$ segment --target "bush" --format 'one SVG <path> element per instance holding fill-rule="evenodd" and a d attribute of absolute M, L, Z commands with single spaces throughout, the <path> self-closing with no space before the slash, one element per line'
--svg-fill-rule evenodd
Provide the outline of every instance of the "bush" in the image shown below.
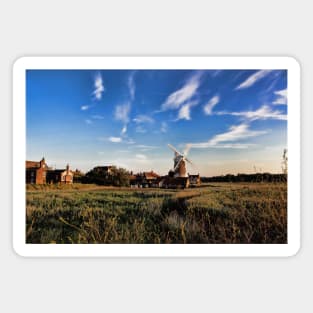
<path fill-rule="evenodd" d="M 97 167 L 86 173 L 86 174 L 82 179 L 82 183 L 102 185 L 111 186 L 126 187 L 130 185 L 130 174 L 126 169 L 120 168 L 112 167 L 109 172 L 104 168 L 106 167 Z"/>

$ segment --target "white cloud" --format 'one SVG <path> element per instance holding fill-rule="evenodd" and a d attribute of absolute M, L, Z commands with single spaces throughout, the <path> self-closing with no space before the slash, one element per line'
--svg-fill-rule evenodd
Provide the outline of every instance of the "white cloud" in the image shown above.
<path fill-rule="evenodd" d="M 237 141 L 239 140 L 257 136 L 267 133 L 267 131 L 254 131 L 249 129 L 249 125 L 244 123 L 236 126 L 235 125 L 230 127 L 228 132 L 223 133 L 215 136 L 208 142 L 213 145 L 217 144 L 221 142 L 230 142 Z"/>
<path fill-rule="evenodd" d="M 190 120 L 190 106 L 188 104 L 184 104 L 186 105 L 183 105 L 179 111 L 178 115 L 177 120 L 183 119 L 188 120 Z"/>
<path fill-rule="evenodd" d="M 263 106 L 255 111 L 251 111 L 233 112 L 218 112 L 215 114 L 220 115 L 226 115 L 239 116 L 244 118 L 250 121 L 259 120 L 265 120 L 269 119 L 280 120 L 287 120 L 287 115 L 282 112 L 277 110 L 273 111 L 269 106 L 265 105 L 263 105 Z"/>
<path fill-rule="evenodd" d="M 121 143 L 122 142 L 122 138 L 120 137 L 110 137 L 107 139 L 111 142 L 116 143 Z"/>
<path fill-rule="evenodd" d="M 134 122 L 138 124 L 141 123 L 153 123 L 154 121 L 154 119 L 146 115 L 137 115 L 133 120 Z"/>
<path fill-rule="evenodd" d="M 285 90 L 279 90 L 274 92 L 275 95 L 277 95 L 277 99 L 271 104 L 276 105 L 287 105 L 287 89 L 283 89 Z"/>
<path fill-rule="evenodd" d="M 282 89 L 284 90 L 275 91 L 274 93 L 278 95 L 278 96 L 287 97 L 287 89 Z"/>
<path fill-rule="evenodd" d="M 91 106 L 87 105 L 82 105 L 81 108 L 82 111 L 88 110 Z"/>
<path fill-rule="evenodd" d="M 198 88 L 199 88 L 201 75 L 198 73 L 194 75 L 187 81 L 183 87 L 169 95 L 164 103 L 162 104 L 161 109 L 164 111 L 172 109 L 177 109 L 184 103 L 190 99 L 195 95 Z"/>
<path fill-rule="evenodd" d="M 85 122 L 85 123 L 89 125 L 93 123 L 92 122 L 90 119 L 86 119 Z"/>
<path fill-rule="evenodd" d="M 160 131 L 163 133 L 166 133 L 168 129 L 168 126 L 166 122 L 162 122 L 161 125 Z"/>
<path fill-rule="evenodd" d="M 113 143 L 121 143 L 129 145 L 135 144 L 135 142 L 134 140 L 130 138 L 120 137 L 110 136 L 112 137 L 99 137 L 98 140 L 107 142 L 108 141 L 109 141 Z"/>
<path fill-rule="evenodd" d="M 102 92 L 103 93 L 105 89 L 104 89 L 102 77 L 100 73 L 98 72 L 95 77 L 94 82 L 94 89 L 93 94 L 97 100 L 101 100 L 102 96 Z"/>
<path fill-rule="evenodd" d="M 127 131 L 127 125 L 126 125 L 122 128 L 121 133 L 121 135 L 125 135 Z"/>
<path fill-rule="evenodd" d="M 240 148 L 240 149 L 249 147 L 252 144 L 239 143 L 235 143 L 238 141 L 253 137 L 259 136 L 267 133 L 267 131 L 257 131 L 249 129 L 249 125 L 244 123 L 243 124 L 231 126 L 227 132 L 215 135 L 213 138 L 206 142 L 194 143 L 189 143 L 190 147 L 195 148 Z"/>
<path fill-rule="evenodd" d="M 236 90 L 244 89 L 250 87 L 263 78 L 268 75 L 271 71 L 272 70 L 260 70 L 250 76 L 244 81 L 235 88 L 235 90 Z"/>
<path fill-rule="evenodd" d="M 131 101 L 133 101 L 135 97 L 135 83 L 134 78 L 135 72 L 133 72 L 129 75 L 128 80 L 128 85 L 130 96 Z"/>
<path fill-rule="evenodd" d="M 220 99 L 218 95 L 217 95 L 213 97 L 209 100 L 209 101 L 203 108 L 205 114 L 207 115 L 211 115 L 213 109 L 216 105 L 217 104 L 219 103 Z"/>
<path fill-rule="evenodd" d="M 199 102 L 195 101 L 191 101 L 186 103 L 179 109 L 178 116 L 176 120 L 184 119 L 187 120 L 191 120 L 190 113 L 191 107 L 195 106 Z"/>
<path fill-rule="evenodd" d="M 147 160 L 147 156 L 143 154 L 136 154 L 135 156 L 137 160 Z"/>
<path fill-rule="evenodd" d="M 126 125 L 129 121 L 130 105 L 130 103 L 126 103 L 126 104 L 116 106 L 115 113 L 115 119 L 124 122 Z"/>
<path fill-rule="evenodd" d="M 146 151 L 150 151 L 157 148 L 156 146 L 147 145 L 139 144 L 140 145 L 135 145 L 135 148 L 139 150 L 144 152 Z"/>

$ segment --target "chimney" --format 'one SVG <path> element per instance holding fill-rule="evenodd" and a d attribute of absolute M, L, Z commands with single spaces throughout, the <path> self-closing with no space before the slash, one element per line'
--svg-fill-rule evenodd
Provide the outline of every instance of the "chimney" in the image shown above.
<path fill-rule="evenodd" d="M 66 167 L 67 174 L 69 174 L 69 164 L 67 164 Z"/>
<path fill-rule="evenodd" d="M 40 167 L 44 167 L 43 166 L 45 163 L 45 159 L 43 156 L 40 162 Z"/>

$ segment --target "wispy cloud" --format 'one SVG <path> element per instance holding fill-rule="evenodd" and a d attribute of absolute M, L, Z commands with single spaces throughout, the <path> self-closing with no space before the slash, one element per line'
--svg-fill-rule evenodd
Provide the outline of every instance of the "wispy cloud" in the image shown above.
<path fill-rule="evenodd" d="M 273 111 L 269 106 L 265 105 L 263 105 L 263 106 L 255 111 L 251 111 L 233 112 L 217 112 L 216 115 L 229 115 L 242 117 L 250 121 L 259 120 L 266 120 L 270 119 L 277 120 L 287 120 L 287 115 L 282 112 L 277 110 Z"/>
<path fill-rule="evenodd" d="M 127 131 L 127 125 L 126 125 L 122 128 L 121 132 L 121 136 L 125 135 Z"/>
<path fill-rule="evenodd" d="M 191 99 L 196 93 L 200 85 L 201 74 L 198 72 L 192 76 L 182 87 L 169 95 L 164 103 L 162 104 L 161 109 L 163 111 L 174 109 L 177 109 L 183 104 L 187 101 Z"/>
<path fill-rule="evenodd" d="M 103 120 L 104 118 L 104 116 L 100 115 L 92 115 L 91 118 L 97 120 Z"/>
<path fill-rule="evenodd" d="M 257 82 L 266 76 L 272 71 L 270 70 L 260 70 L 250 76 L 244 81 L 235 88 L 235 90 L 238 90 L 247 88 L 252 86 Z"/>
<path fill-rule="evenodd" d="M 135 145 L 135 148 L 143 152 L 148 151 L 150 151 L 157 148 L 156 146 L 147 145 L 139 144 L 140 145 Z"/>
<path fill-rule="evenodd" d="M 215 77 L 219 76 L 222 72 L 222 70 L 211 70 L 210 73 L 211 77 Z"/>
<path fill-rule="evenodd" d="M 264 93 L 267 94 L 273 92 L 273 91 L 275 88 L 275 87 L 281 78 L 282 75 L 284 71 L 278 70 L 272 70 L 271 73 L 271 75 L 269 75 L 268 80 L 267 79 L 266 84 L 268 84 L 268 87 L 264 89 Z"/>
<path fill-rule="evenodd" d="M 99 137 L 98 140 L 101 141 L 107 142 L 109 141 L 115 143 L 121 143 L 129 145 L 132 145 L 136 143 L 133 139 L 129 138 L 121 137 L 110 136 L 112 137 Z"/>
<path fill-rule="evenodd" d="M 136 143 L 133 139 L 129 138 L 127 138 L 129 139 L 124 142 L 127 144 L 132 145 Z"/>
<path fill-rule="evenodd" d="M 200 142 L 198 143 L 192 143 L 191 146 L 192 148 L 205 149 L 209 148 L 220 149 L 246 149 L 256 145 L 252 144 L 235 143 L 217 144 L 213 145 L 208 142 Z"/>
<path fill-rule="evenodd" d="M 161 126 L 160 130 L 162 133 L 166 133 L 168 129 L 168 127 L 167 123 L 163 121 L 161 124 Z"/>
<path fill-rule="evenodd" d="M 274 92 L 275 95 L 277 95 L 277 99 L 271 104 L 276 105 L 287 105 L 287 89 L 283 89 L 285 90 L 279 90 Z"/>
<path fill-rule="evenodd" d="M 178 113 L 177 119 L 175 120 L 179 120 L 183 119 L 187 120 L 191 120 L 190 114 L 191 108 L 192 107 L 198 104 L 198 101 L 191 101 L 186 103 L 180 108 L 180 109 Z"/>
<path fill-rule="evenodd" d="M 136 159 L 141 160 L 147 160 L 147 156 L 143 154 L 137 154 L 135 155 Z"/>
<path fill-rule="evenodd" d="M 146 115 L 137 115 L 133 120 L 134 122 L 138 124 L 143 123 L 153 123 L 154 121 L 154 119 Z"/>
<path fill-rule="evenodd" d="M 115 109 L 114 116 L 116 120 L 121 121 L 125 124 L 124 125 L 120 133 L 121 136 L 125 137 L 127 132 L 128 127 L 127 126 L 130 121 L 129 117 L 131 108 L 131 104 L 134 99 L 135 95 L 135 84 L 134 79 L 135 71 L 132 71 L 128 77 L 127 83 L 129 91 L 129 101 L 121 105 L 117 105 Z"/>
<path fill-rule="evenodd" d="M 237 143 L 238 141 L 253 137 L 259 136 L 267 133 L 267 131 L 261 131 L 251 130 L 248 124 L 244 123 L 243 124 L 231 126 L 228 131 L 220 134 L 216 135 L 207 142 L 193 143 L 189 143 L 191 148 L 235 148 L 240 149 L 249 147 L 252 144 L 241 143 Z"/>
<path fill-rule="evenodd" d="M 122 138 L 120 137 L 110 137 L 107 139 L 111 142 L 116 143 L 121 143 L 122 142 Z"/>
<path fill-rule="evenodd" d="M 85 122 L 88 126 L 89 125 L 93 123 L 92 120 L 88 119 L 86 119 Z"/>
<path fill-rule="evenodd" d="M 83 105 L 79 108 L 83 111 L 89 110 L 88 109 L 92 106 L 89 105 Z"/>
<path fill-rule="evenodd" d="M 211 115 L 212 113 L 213 108 L 219 103 L 220 99 L 218 95 L 215 95 L 215 96 L 211 98 L 207 104 L 203 107 L 204 113 L 207 115 Z"/>
<path fill-rule="evenodd" d="M 135 91 L 136 89 L 134 77 L 135 75 L 135 71 L 133 71 L 128 77 L 128 85 L 130 96 L 131 101 L 133 101 L 135 97 Z"/>
<path fill-rule="evenodd" d="M 117 105 L 115 109 L 115 119 L 124 122 L 126 125 L 129 121 L 130 105 L 129 101 L 128 103 L 123 104 L 121 105 Z"/>
<path fill-rule="evenodd" d="M 137 133 L 146 133 L 147 131 L 145 128 L 140 125 L 138 125 L 135 130 Z"/>
<path fill-rule="evenodd" d="M 103 93 L 105 89 L 104 89 L 102 77 L 100 72 L 98 72 L 95 77 L 94 82 L 94 88 L 93 95 L 95 96 L 96 100 L 101 100 L 102 96 Z"/>
<path fill-rule="evenodd" d="M 249 129 L 249 125 L 245 123 L 243 123 L 243 124 L 231 126 L 229 129 L 229 131 L 215 136 L 209 141 L 210 144 L 215 145 L 222 142 L 232 142 L 244 139 L 261 135 L 267 133 L 267 131 L 257 131 L 251 130 Z"/>

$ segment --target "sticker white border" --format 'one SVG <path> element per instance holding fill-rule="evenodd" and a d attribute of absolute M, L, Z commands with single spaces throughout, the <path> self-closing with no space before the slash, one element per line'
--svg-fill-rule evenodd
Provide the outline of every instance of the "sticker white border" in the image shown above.
<path fill-rule="evenodd" d="M 13 68 L 13 247 L 16 253 L 22 256 L 55 257 L 192 257 L 280 257 L 296 255 L 300 248 L 300 65 L 294 58 L 290 57 L 22 57 L 15 62 Z M 25 231 L 26 227 L 25 218 L 25 167 L 26 145 L 26 73 L 27 69 L 288 69 L 288 75 L 288 226 L 288 244 L 147 244 L 26 244 Z"/>

